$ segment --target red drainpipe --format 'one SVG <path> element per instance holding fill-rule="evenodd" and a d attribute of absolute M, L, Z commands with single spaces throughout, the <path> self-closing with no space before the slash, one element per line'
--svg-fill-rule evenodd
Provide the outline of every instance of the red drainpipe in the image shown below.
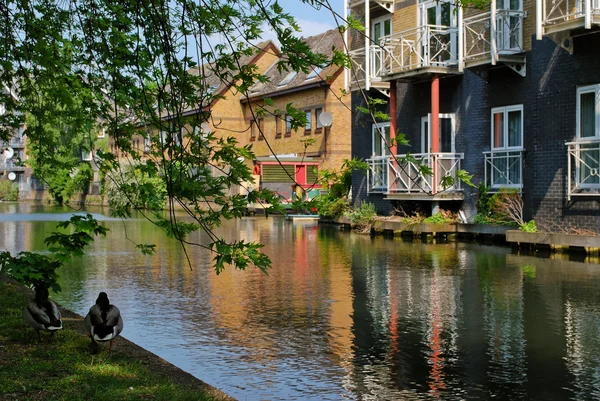
<path fill-rule="evenodd" d="M 390 153 L 396 156 L 397 152 L 397 145 L 395 141 L 397 128 L 397 109 L 396 86 L 396 81 L 390 81 L 390 99 L 389 106 L 390 126 L 390 137 L 392 144 L 390 148 Z"/>
<path fill-rule="evenodd" d="M 439 111 L 440 96 L 439 83 L 439 78 L 437 74 L 434 73 L 431 86 L 431 128 L 430 126 L 431 134 L 431 153 L 434 154 L 432 158 L 433 168 L 433 181 L 432 190 L 434 194 L 437 193 L 438 174 L 437 169 L 437 160 L 435 154 L 439 152 Z"/>

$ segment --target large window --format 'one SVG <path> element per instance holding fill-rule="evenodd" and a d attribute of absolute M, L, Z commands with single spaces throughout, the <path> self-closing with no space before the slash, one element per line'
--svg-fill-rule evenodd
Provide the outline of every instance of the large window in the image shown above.
<path fill-rule="evenodd" d="M 500 107 L 492 109 L 492 150 L 522 149 L 523 145 L 523 105 L 517 105 L 515 106 Z"/>
<path fill-rule="evenodd" d="M 454 114 L 439 114 L 439 139 L 438 148 L 440 153 L 454 153 L 455 151 Z M 432 153 L 431 129 L 430 128 L 431 114 L 427 114 L 429 115 L 421 118 L 421 153 Z"/>
<path fill-rule="evenodd" d="M 575 178 L 578 186 L 582 188 L 589 187 L 598 187 L 600 183 L 599 171 L 600 167 L 600 85 L 594 85 L 577 88 L 577 120 L 576 141 L 575 150 L 576 154 L 575 163 L 576 173 Z"/>
<path fill-rule="evenodd" d="M 485 152 L 486 160 L 486 172 L 487 184 L 492 188 L 522 188 L 522 162 L 523 140 L 523 105 L 504 106 L 503 107 L 493 108 L 491 112 L 491 125 L 490 152 Z"/>
<path fill-rule="evenodd" d="M 388 165 L 388 161 L 390 153 L 389 149 L 390 139 L 390 124 L 388 121 L 387 123 L 372 124 L 372 157 L 370 160 L 370 165 L 369 186 L 371 190 L 379 191 L 387 189 Z"/>

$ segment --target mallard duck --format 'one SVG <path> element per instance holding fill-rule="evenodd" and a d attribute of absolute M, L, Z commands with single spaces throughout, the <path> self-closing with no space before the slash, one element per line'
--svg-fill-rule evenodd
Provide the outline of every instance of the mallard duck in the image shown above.
<path fill-rule="evenodd" d="M 88 334 L 91 339 L 93 348 L 97 347 L 97 342 L 105 342 L 110 341 L 109 351 L 111 351 L 114 340 L 121 332 L 123 328 L 123 320 L 119 310 L 115 305 L 111 305 L 106 292 L 100 292 L 95 304 L 90 309 L 85 318 L 85 323 L 88 330 Z"/>
<path fill-rule="evenodd" d="M 29 325 L 37 331 L 38 339 L 41 343 L 41 337 L 40 332 L 41 330 L 50 332 L 52 337 L 55 331 L 63 329 L 60 311 L 55 303 L 49 299 L 49 293 L 47 288 L 43 285 L 35 287 L 35 299 L 26 306 L 23 312 L 24 318 Z"/>

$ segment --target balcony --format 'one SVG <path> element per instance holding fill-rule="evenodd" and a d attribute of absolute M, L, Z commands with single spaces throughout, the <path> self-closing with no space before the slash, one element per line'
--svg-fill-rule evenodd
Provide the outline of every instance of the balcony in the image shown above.
<path fill-rule="evenodd" d="M 460 182 L 457 178 L 457 173 L 461 167 L 461 162 L 464 157 L 464 154 L 446 153 L 427 153 L 423 154 L 412 154 L 413 161 L 405 160 L 406 155 L 398 155 L 396 160 L 390 156 L 373 157 L 367 160 L 369 167 L 367 175 L 368 187 L 368 193 L 380 193 L 386 195 L 386 199 L 425 200 L 437 201 L 442 200 L 463 200 L 463 195 Z M 452 186 L 443 188 L 444 177 L 451 177 L 455 180 Z M 423 174 L 423 165 L 426 169 L 432 171 L 432 174 Z"/>
<path fill-rule="evenodd" d="M 382 44 L 386 51 L 383 60 L 382 74 L 385 79 L 394 79 L 430 73 L 458 73 L 459 60 L 458 55 L 458 29 L 453 27 L 430 25 L 424 25 L 382 38 Z"/>
<path fill-rule="evenodd" d="M 12 137 L 8 142 L 6 141 L 0 141 L 0 147 L 4 148 L 9 147 L 17 148 L 21 148 L 25 147 L 25 138 L 21 137 Z"/>
<path fill-rule="evenodd" d="M 463 46 L 464 66 L 468 68 L 483 64 L 490 64 L 494 65 L 499 62 L 524 64 L 525 60 L 523 45 L 523 21 L 526 16 L 526 11 L 500 10 L 488 12 L 464 19 Z"/>
<path fill-rule="evenodd" d="M 493 192 L 504 188 L 509 189 L 518 189 L 520 193 L 523 187 L 522 178 L 523 150 L 516 150 L 512 151 L 493 151 L 483 152 L 485 159 L 485 183 Z"/>
<path fill-rule="evenodd" d="M 0 162 L 0 171 L 24 171 L 25 167 L 21 165 L 18 165 L 18 162 L 14 160 L 10 160 L 6 161 Z"/>
<path fill-rule="evenodd" d="M 568 150 L 568 165 L 567 178 L 568 200 L 573 197 L 584 196 L 600 196 L 600 139 L 589 139 L 566 143 Z"/>
<path fill-rule="evenodd" d="M 385 49 L 383 47 L 376 45 L 369 46 L 369 58 L 368 56 L 369 68 L 368 81 L 366 80 L 367 74 L 366 61 L 367 59 L 365 49 L 364 47 L 349 52 L 352 62 L 352 69 L 350 78 L 351 84 L 351 88 L 355 88 L 368 89 L 372 87 L 385 90 L 390 88 L 389 82 L 383 82 L 381 77 L 383 72 L 383 61 L 385 53 Z"/>
<path fill-rule="evenodd" d="M 591 29 L 592 25 L 600 25 L 600 0 L 537 0 L 537 12 L 540 13 L 537 17 L 537 39 L 541 39 L 542 35 L 565 32 L 570 34 L 570 31 L 581 28 Z"/>
<path fill-rule="evenodd" d="M 391 13 L 395 12 L 394 11 L 394 0 L 348 0 L 348 9 L 350 10 L 353 8 L 361 6 L 364 7 L 366 2 L 368 3 L 368 6 L 371 11 L 375 11 L 379 8 L 385 9 Z"/>

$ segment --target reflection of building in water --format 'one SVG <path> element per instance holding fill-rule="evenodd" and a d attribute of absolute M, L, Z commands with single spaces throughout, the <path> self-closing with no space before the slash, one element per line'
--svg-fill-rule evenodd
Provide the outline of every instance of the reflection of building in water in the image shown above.
<path fill-rule="evenodd" d="M 453 373 L 447 371 L 458 358 L 458 336 L 457 321 L 462 310 L 461 299 L 461 272 L 456 254 L 455 246 L 431 246 L 420 244 L 404 244 L 412 248 L 410 252 L 402 251 L 397 255 L 380 252 L 375 242 L 373 247 L 362 254 L 354 250 L 353 268 L 355 349 L 356 347 L 354 383 L 359 394 L 370 394 L 379 399 L 399 399 L 415 397 L 418 393 L 439 396 L 447 386 L 448 380 L 453 380 Z"/>
<path fill-rule="evenodd" d="M 519 385 L 527 382 L 526 369 L 526 344 L 524 330 L 523 272 L 519 266 L 507 264 L 502 268 L 498 268 L 504 263 L 499 263 L 497 255 L 481 255 L 478 259 L 478 272 L 483 299 L 484 329 L 487 340 L 489 362 L 488 369 L 488 376 L 496 385 Z M 512 390 L 519 393 L 518 389 Z"/>
<path fill-rule="evenodd" d="M 600 354 L 600 312 L 596 305 L 588 305 L 567 298 L 565 302 L 565 326 L 567 347 L 566 354 L 566 366 L 574 377 L 573 390 L 577 399 L 600 399 L 600 362 L 598 358 Z"/>
<path fill-rule="evenodd" d="M 525 270 L 526 285 L 534 285 L 539 296 L 526 298 L 527 324 L 527 355 L 544 355 L 542 361 L 533 360 L 528 362 L 528 380 L 542 383 L 558 399 L 600 399 L 600 310 L 598 306 L 598 290 L 600 283 L 597 265 L 557 259 L 546 259 L 517 255 L 507 255 L 507 264 L 515 264 L 524 267 L 530 267 L 529 272 Z M 564 360 L 564 364 L 546 362 Z"/>
<path fill-rule="evenodd" d="M 272 259 L 273 267 L 267 275 L 251 267 L 243 273 L 228 267 L 220 276 L 208 275 L 212 295 L 210 301 L 216 326 L 228 344 L 240 347 L 240 358 L 241 362 L 258 363 L 262 368 L 256 374 L 257 378 L 267 377 L 270 383 L 287 376 L 292 368 L 297 376 L 301 371 L 307 381 L 312 374 L 311 364 L 320 363 L 324 366 L 340 366 L 348 370 L 352 364 L 350 359 L 352 295 L 349 268 L 335 265 L 339 256 L 331 246 L 321 247 L 318 237 L 318 226 L 268 220 L 269 231 L 262 231 L 257 225 L 252 228 L 256 239 L 258 229 L 265 245 L 264 251 Z M 246 235 L 252 230 L 245 227 Z M 321 377 L 312 380 L 325 380 Z"/>

